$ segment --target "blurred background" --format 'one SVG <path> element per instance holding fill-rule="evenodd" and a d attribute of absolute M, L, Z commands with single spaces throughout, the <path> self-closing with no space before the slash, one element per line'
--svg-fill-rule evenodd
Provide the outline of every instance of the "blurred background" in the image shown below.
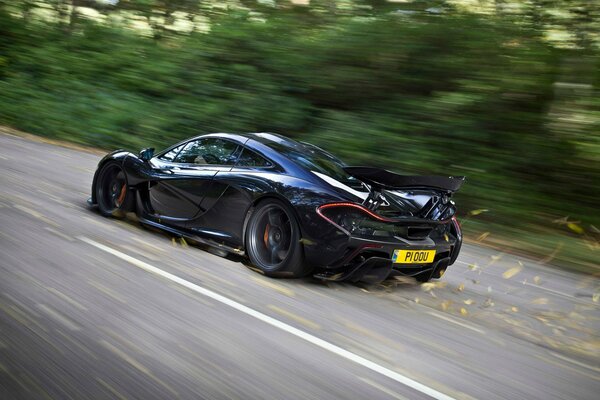
<path fill-rule="evenodd" d="M 0 0 L 0 124 L 23 131 L 104 149 L 164 147 L 186 137 L 211 132 L 273 131 L 321 146 L 351 164 L 369 164 L 408 174 L 466 175 L 468 180 L 457 200 L 468 240 L 528 255 L 540 261 L 583 272 L 598 273 L 600 173 L 600 3 L 587 0 L 454 0 L 443 1 L 379 0 L 244 0 L 222 1 L 177 0 Z"/>

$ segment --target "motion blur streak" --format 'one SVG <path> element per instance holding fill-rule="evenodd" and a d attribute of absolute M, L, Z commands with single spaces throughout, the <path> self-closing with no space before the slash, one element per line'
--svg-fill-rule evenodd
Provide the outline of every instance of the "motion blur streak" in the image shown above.
<path fill-rule="evenodd" d="M 142 269 L 76 238 L 85 237 L 291 326 L 361 358 L 459 400 L 598 400 L 600 383 L 600 0 L 0 0 L 0 399 L 205 399 L 282 400 L 425 399 L 426 394 L 196 291 Z M 213 132 L 276 132 L 320 147 L 350 164 L 379 167 L 403 174 L 467 176 L 466 185 L 455 196 L 465 240 L 458 260 L 439 281 L 421 284 L 397 275 L 377 285 L 320 282 L 314 279 L 272 280 L 251 270 L 237 256 L 219 257 L 172 236 L 147 229 L 131 216 L 125 220 L 106 219 L 85 207 L 94 171 L 102 154 L 120 148 L 136 153 L 146 147 L 163 148 L 182 139 Z"/>
<path fill-rule="evenodd" d="M 338 355 L 363 366 L 436 399 L 443 400 L 454 400 L 453 398 L 391 370 L 308 333 L 280 321 L 230 299 L 212 291 L 199 286 L 135 258 L 85 237 L 78 238 L 87 243 L 126 261 L 142 269 L 167 279 L 235 309 L 300 338 L 326 350 Z"/>
<path fill-rule="evenodd" d="M 66 398 L 85 399 L 119 398 L 152 400 L 179 397 L 183 399 L 278 399 L 297 398 L 315 400 L 406 398 L 412 400 L 430 398 L 425 394 L 247 314 L 170 280 L 162 279 L 77 238 L 84 237 L 127 255 L 291 326 L 456 399 L 596 399 L 600 388 L 599 368 L 600 350 L 599 278 L 549 268 L 532 259 L 521 258 L 466 242 L 459 261 L 440 281 L 422 285 L 396 276 L 380 285 L 362 286 L 321 282 L 311 279 L 289 280 L 267 278 L 243 266 L 240 259 L 218 257 L 165 234 L 148 231 L 134 221 L 104 218 L 85 207 L 91 179 L 100 154 L 44 143 L 38 138 L 9 135 L 0 127 L 0 326 L 0 399 Z"/>
<path fill-rule="evenodd" d="M 370 165 L 408 174 L 467 176 L 467 184 L 456 197 L 466 233 L 501 248 L 517 250 L 558 266 L 588 273 L 599 273 L 600 219 L 598 204 L 600 189 L 600 2 L 587 0 L 45 0 L 0 0 L 0 123 L 31 133 L 111 150 L 121 148 L 136 151 L 144 147 L 162 148 L 185 138 L 213 132 L 275 132 L 322 147 L 351 165 Z M 462 215 L 468 209 L 478 213 Z"/>

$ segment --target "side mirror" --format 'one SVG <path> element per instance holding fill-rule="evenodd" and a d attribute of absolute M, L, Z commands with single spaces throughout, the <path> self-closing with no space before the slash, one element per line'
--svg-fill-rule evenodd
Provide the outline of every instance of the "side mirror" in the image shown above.
<path fill-rule="evenodd" d="M 149 160 L 153 157 L 155 148 L 146 148 L 142 150 L 141 150 L 139 154 L 139 158 L 144 161 L 148 161 Z"/>

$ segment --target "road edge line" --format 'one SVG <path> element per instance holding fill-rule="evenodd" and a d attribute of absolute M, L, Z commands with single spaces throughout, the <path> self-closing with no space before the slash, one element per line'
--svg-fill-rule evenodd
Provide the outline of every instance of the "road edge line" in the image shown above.
<path fill-rule="evenodd" d="M 79 236 L 78 239 L 90 245 L 128 262 L 141 269 L 162 277 L 246 314 L 328 351 L 380 374 L 437 400 L 455 400 L 454 398 L 418 382 L 399 373 L 378 364 L 315 336 L 237 302 L 217 293 L 188 281 L 145 262 L 83 236 Z"/>

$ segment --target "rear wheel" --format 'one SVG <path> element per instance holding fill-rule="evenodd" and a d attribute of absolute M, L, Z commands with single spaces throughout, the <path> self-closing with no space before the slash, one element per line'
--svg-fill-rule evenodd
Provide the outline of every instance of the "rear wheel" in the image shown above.
<path fill-rule="evenodd" d="M 96 197 L 99 210 L 103 216 L 123 217 L 124 213 L 133 209 L 133 204 L 134 198 L 128 187 L 125 173 L 117 163 L 112 162 L 107 164 L 101 169 L 96 187 Z"/>
<path fill-rule="evenodd" d="M 297 222 L 290 207 L 278 200 L 270 199 L 260 203 L 251 215 L 246 232 L 246 249 L 251 262 L 268 276 L 291 277 L 301 277 L 307 275 L 310 271 L 304 265 L 304 256 L 302 246 L 300 242 L 300 230 Z"/>

